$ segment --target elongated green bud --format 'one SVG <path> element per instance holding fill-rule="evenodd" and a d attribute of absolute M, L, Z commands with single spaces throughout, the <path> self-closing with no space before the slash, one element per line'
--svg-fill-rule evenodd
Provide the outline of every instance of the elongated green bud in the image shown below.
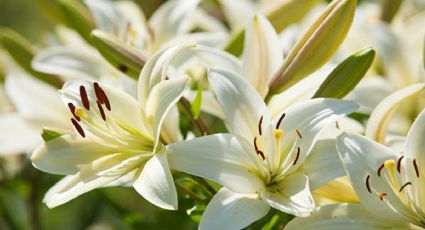
<path fill-rule="evenodd" d="M 33 76 L 43 81 L 56 87 L 60 87 L 62 84 L 62 82 L 57 76 L 46 74 L 33 70 L 31 66 L 31 62 L 34 55 L 34 50 L 29 41 L 13 30 L 6 28 L 0 28 L 0 45 L 7 51 L 17 64 L 21 66 L 25 70 Z"/>
<path fill-rule="evenodd" d="M 317 0 L 282 0 L 274 2 L 265 8 L 262 13 L 266 16 L 273 26 L 278 33 L 284 30 L 288 26 L 301 20 L 311 9 L 317 2 Z M 233 36 L 227 45 L 225 49 L 228 52 L 236 56 L 241 55 L 243 50 L 244 31 L 241 31 Z"/>
<path fill-rule="evenodd" d="M 329 60 L 337 50 L 347 34 L 352 23 L 356 6 L 356 0 L 334 0 L 324 11 L 308 30 L 305 35 L 301 38 L 286 58 L 284 62 L 273 78 L 270 85 L 270 93 L 275 94 L 280 93 L 304 78 L 319 68 Z"/>
<path fill-rule="evenodd" d="M 324 97 L 341 99 L 345 96 L 356 86 L 366 73 L 370 67 L 374 59 L 375 55 L 375 51 L 371 48 L 366 48 L 350 56 L 337 66 L 329 75 L 316 92 L 313 98 Z"/>
<path fill-rule="evenodd" d="M 80 1 L 72 0 L 60 0 L 59 3 L 64 17 L 68 26 L 77 31 L 84 39 L 90 43 L 90 34 L 93 29 L 95 29 L 95 23 L 93 18 L 89 11 Z"/>
<path fill-rule="evenodd" d="M 133 78 L 137 80 L 143 67 L 145 63 L 146 58 L 139 52 L 135 48 L 121 42 L 113 36 L 99 30 L 94 30 L 92 33 L 92 43 L 108 62 L 122 72 Z"/>

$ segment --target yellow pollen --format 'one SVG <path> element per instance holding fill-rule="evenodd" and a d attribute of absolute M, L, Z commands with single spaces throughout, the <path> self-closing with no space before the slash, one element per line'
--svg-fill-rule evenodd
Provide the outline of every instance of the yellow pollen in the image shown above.
<path fill-rule="evenodd" d="M 75 114 L 79 117 L 85 120 L 88 120 L 89 118 L 85 112 L 83 108 L 79 107 L 75 110 Z"/>
<path fill-rule="evenodd" d="M 384 162 L 385 167 L 391 172 L 394 172 L 395 166 L 395 161 L 393 160 L 388 160 Z"/>
<path fill-rule="evenodd" d="M 274 129 L 273 132 L 273 136 L 274 134 L 275 138 L 280 140 L 283 136 L 284 134 L 283 130 L 278 129 Z"/>

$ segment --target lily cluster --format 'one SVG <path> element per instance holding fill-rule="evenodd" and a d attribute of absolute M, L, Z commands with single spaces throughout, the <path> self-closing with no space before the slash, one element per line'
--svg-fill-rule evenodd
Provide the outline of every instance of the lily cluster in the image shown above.
<path fill-rule="evenodd" d="M 312 0 L 241 1 L 172 0 L 162 4 L 148 20 L 135 3 L 129 1 L 87 0 L 83 2 L 64 0 L 58 2 L 66 27 L 59 25 L 54 33 L 55 42 L 37 50 L 24 38 L 10 29 L 0 30 L 0 43 L 15 61 L 16 68 L 9 68 L 0 92 L 0 153 L 5 156 L 26 153 L 35 168 L 44 172 L 65 176 L 45 194 L 43 201 L 50 208 L 62 205 L 94 189 L 113 186 L 133 187 L 145 200 L 162 209 L 177 210 L 180 197 L 192 199 L 194 204 L 188 215 L 195 209 L 203 213 L 199 223 L 199 229 L 256 229 L 259 224 L 271 228 L 301 229 L 425 229 L 425 113 L 423 100 L 424 82 L 424 62 L 418 61 L 424 53 L 405 52 L 404 47 L 416 48 L 421 42 L 403 37 L 421 20 L 422 26 L 418 33 L 424 30 L 420 1 L 407 2 L 383 0 L 380 5 L 365 3 L 358 6 L 357 0 L 334 0 L 327 4 Z M 190 178 L 191 183 L 184 183 L 177 178 Z"/>

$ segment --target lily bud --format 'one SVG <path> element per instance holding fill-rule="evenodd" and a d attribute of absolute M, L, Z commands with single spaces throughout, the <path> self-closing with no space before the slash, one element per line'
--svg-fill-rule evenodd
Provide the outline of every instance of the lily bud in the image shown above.
<path fill-rule="evenodd" d="M 291 51 L 278 71 L 273 78 L 270 84 L 270 93 L 275 94 L 283 91 L 304 78 L 319 68 L 331 58 L 338 48 L 344 39 L 352 23 L 356 6 L 356 0 L 335 0 L 329 5 L 298 42 Z"/>
<path fill-rule="evenodd" d="M 93 18 L 89 11 L 80 1 L 70 0 L 60 0 L 59 2 L 61 9 L 67 25 L 76 30 L 86 41 L 90 42 L 90 34 L 93 29 L 95 29 L 95 23 Z"/>
<path fill-rule="evenodd" d="M 350 56 L 341 63 L 333 70 L 322 84 L 313 97 L 314 98 L 324 97 L 341 99 L 345 96 L 356 86 L 366 73 L 370 67 L 374 59 L 375 55 L 375 51 L 371 48 L 366 48 Z"/>
<path fill-rule="evenodd" d="M 103 56 L 106 60 L 120 71 L 137 80 L 143 67 L 145 63 L 145 57 L 133 47 L 132 47 L 121 42 L 114 37 L 106 33 L 99 30 L 94 30 L 91 35 L 92 39 L 92 43 L 96 48 Z"/>
<path fill-rule="evenodd" d="M 46 74 L 33 70 L 31 66 L 31 61 L 34 55 L 34 50 L 29 41 L 28 41 L 22 36 L 13 30 L 6 28 L 0 28 L 0 45 L 7 51 L 17 64 L 21 66 L 25 70 L 33 76 L 43 81 L 56 87 L 60 87 L 62 84 L 62 82 L 57 76 Z"/>
<path fill-rule="evenodd" d="M 288 26 L 301 20 L 310 10 L 317 2 L 317 0 L 279 0 L 281 1 L 276 1 L 272 4 L 264 9 L 262 14 L 265 15 L 278 33 L 284 30 Z M 237 56 L 241 55 L 243 48 L 244 35 L 244 31 L 240 31 L 239 33 L 236 33 L 228 44 L 225 49 L 228 52 Z"/>

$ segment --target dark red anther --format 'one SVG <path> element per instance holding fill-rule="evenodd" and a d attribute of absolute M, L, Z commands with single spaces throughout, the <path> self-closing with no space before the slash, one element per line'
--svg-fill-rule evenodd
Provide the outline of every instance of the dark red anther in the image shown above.
<path fill-rule="evenodd" d="M 406 182 L 399 190 L 399 192 L 402 192 L 404 188 L 408 186 L 408 185 L 412 185 L 412 183 L 410 182 Z"/>
<path fill-rule="evenodd" d="M 297 128 L 296 131 L 297 134 L 300 139 L 302 139 L 303 138 L 300 130 Z"/>
<path fill-rule="evenodd" d="M 76 108 L 72 103 L 68 103 L 68 107 L 71 113 L 76 120 L 79 121 L 81 120 L 79 116 L 76 115 L 75 110 L 76 112 Z"/>
<path fill-rule="evenodd" d="M 295 165 L 297 162 L 300 156 L 300 151 L 301 151 L 299 146 L 298 145 L 297 150 L 296 156 L 292 165 Z"/>
<path fill-rule="evenodd" d="M 385 164 L 382 164 L 378 169 L 377 173 L 379 177 L 381 176 L 381 172 L 384 167 L 385 167 Z"/>
<path fill-rule="evenodd" d="M 285 118 L 286 114 L 287 113 L 283 113 L 280 117 L 276 125 L 276 129 L 280 129 L 279 128 L 283 119 Z"/>
<path fill-rule="evenodd" d="M 258 128 L 260 137 L 262 134 L 262 125 L 263 117 L 262 115 L 259 121 Z"/>
<path fill-rule="evenodd" d="M 77 121 L 78 120 L 76 120 L 73 118 L 71 118 L 71 121 L 73 125 L 80 135 L 84 138 L 85 138 L 85 134 L 83 129 Z"/>
<path fill-rule="evenodd" d="M 106 118 L 105 113 L 101 104 L 98 99 L 96 102 L 101 116 L 104 121 L 106 121 Z"/>
<path fill-rule="evenodd" d="M 417 177 L 419 178 L 420 174 L 419 175 L 419 171 L 416 161 L 416 159 L 413 159 L 413 163 L 415 171 Z"/>
<path fill-rule="evenodd" d="M 369 174 L 366 178 L 366 187 L 369 193 L 373 193 L 372 192 L 370 185 L 370 176 Z"/>
<path fill-rule="evenodd" d="M 402 156 L 398 159 L 397 164 L 397 171 L 400 175 L 401 171 L 401 166 L 402 158 L 403 160 L 404 156 Z"/>
<path fill-rule="evenodd" d="M 79 89 L 80 93 L 81 100 L 85 109 L 88 110 L 90 110 L 90 105 L 86 90 L 84 86 L 82 84 Z"/>

